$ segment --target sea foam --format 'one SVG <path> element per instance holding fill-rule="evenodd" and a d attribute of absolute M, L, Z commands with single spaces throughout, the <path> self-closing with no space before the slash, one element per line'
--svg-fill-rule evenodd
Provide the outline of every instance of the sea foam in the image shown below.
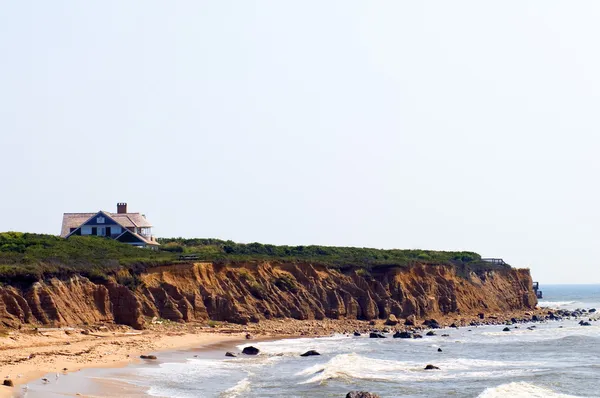
<path fill-rule="evenodd" d="M 477 398 L 499 398 L 512 397 L 517 398 L 521 397 L 534 398 L 577 398 L 577 396 L 569 395 L 558 393 L 548 388 L 538 386 L 524 382 L 511 382 L 513 383 L 504 384 L 494 387 L 488 388 L 481 393 Z"/>

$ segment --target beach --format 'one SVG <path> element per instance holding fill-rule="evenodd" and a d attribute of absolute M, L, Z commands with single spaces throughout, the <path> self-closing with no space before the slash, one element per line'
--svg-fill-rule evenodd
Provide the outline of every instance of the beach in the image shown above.
<path fill-rule="evenodd" d="M 246 335 L 250 334 L 253 339 L 274 339 L 288 337 L 312 337 L 351 333 L 356 330 L 364 333 L 374 328 L 385 329 L 385 320 L 370 321 L 356 320 L 334 320 L 330 319 L 316 320 L 275 319 L 244 325 L 216 322 L 189 324 L 168 322 L 154 323 L 146 330 L 138 331 L 122 325 L 102 325 L 55 329 L 45 328 L 34 328 L 12 331 L 0 339 L 0 366 L 2 378 L 12 380 L 16 388 L 0 386 L 0 397 L 11 397 L 15 391 L 20 391 L 20 386 L 49 374 L 61 374 L 79 371 L 86 368 L 121 367 L 141 361 L 139 355 L 186 349 L 196 349 L 222 343 L 230 347 L 240 342 L 246 342 Z M 471 322 L 480 320 L 477 314 L 460 315 L 455 314 L 436 317 L 443 326 L 454 324 L 465 326 Z M 515 317 L 530 317 L 535 313 L 543 314 L 542 310 L 533 312 L 520 311 L 507 313 L 489 314 L 486 322 L 498 324 Z"/>

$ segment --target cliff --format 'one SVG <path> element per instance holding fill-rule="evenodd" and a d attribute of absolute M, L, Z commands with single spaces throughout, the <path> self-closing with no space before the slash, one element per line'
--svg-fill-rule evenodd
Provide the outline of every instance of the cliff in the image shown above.
<path fill-rule="evenodd" d="M 149 319 L 156 317 L 178 322 L 217 320 L 244 324 L 272 318 L 316 319 L 331 318 L 365 319 L 386 318 L 390 313 L 402 318 L 413 314 L 420 318 L 452 313 L 467 314 L 532 309 L 537 303 L 529 270 L 512 268 L 471 270 L 450 265 L 427 265 L 419 264 L 403 267 L 382 267 L 369 271 L 359 268 L 350 268 L 343 271 L 328 267 L 309 263 L 263 261 L 259 262 L 201 263 L 177 264 L 149 268 L 138 274 L 123 271 L 101 282 L 94 283 L 90 279 L 77 275 L 62 279 L 55 277 L 30 284 L 0 287 L 0 322 L 7 327 L 17 328 L 24 324 L 50 326 L 78 325 L 111 322 L 142 328 Z"/>

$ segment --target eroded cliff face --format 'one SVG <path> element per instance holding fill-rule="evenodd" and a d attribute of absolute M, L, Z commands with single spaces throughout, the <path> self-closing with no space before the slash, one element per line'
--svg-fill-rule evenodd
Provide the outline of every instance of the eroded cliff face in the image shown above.
<path fill-rule="evenodd" d="M 406 268 L 389 268 L 368 273 L 363 270 L 351 270 L 342 272 L 317 265 L 261 262 L 223 265 L 208 263 L 182 264 L 153 268 L 138 276 L 134 289 L 118 284 L 114 278 L 103 284 L 98 284 L 79 276 L 65 280 L 53 279 L 21 288 L 0 286 L 0 323 L 14 328 L 24 324 L 58 326 L 112 322 L 140 328 L 151 318 L 156 317 L 178 322 L 185 322 L 213 320 L 244 323 L 273 318 L 315 319 L 334 318 L 364 319 L 385 318 L 392 314 L 398 317 L 405 317 L 413 314 L 419 318 L 451 313 L 469 314 L 481 312 L 533 309 L 537 303 L 528 269 L 508 269 L 480 272 L 464 272 L 460 277 L 454 267 L 417 265 Z"/>

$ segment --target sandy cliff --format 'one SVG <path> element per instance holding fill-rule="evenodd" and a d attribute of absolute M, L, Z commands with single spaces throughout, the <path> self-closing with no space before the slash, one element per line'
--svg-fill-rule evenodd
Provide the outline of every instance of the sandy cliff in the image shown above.
<path fill-rule="evenodd" d="M 386 318 L 390 313 L 402 318 L 412 314 L 420 318 L 451 313 L 465 314 L 530 309 L 537 305 L 529 269 L 507 269 L 471 272 L 448 266 L 415 265 L 411 267 L 379 269 L 370 273 L 360 270 L 340 271 L 310 264 L 257 262 L 225 265 L 206 263 L 182 264 L 153 268 L 133 278 L 135 283 L 119 284 L 120 275 L 104 283 L 95 283 L 83 277 L 73 277 L 65 280 L 53 279 L 28 286 L 0 286 L 0 322 L 8 327 L 17 328 L 24 324 L 50 326 L 60 326 L 114 322 L 140 328 L 151 318 L 156 317 L 178 322 L 184 322 L 212 320 L 245 323 L 264 319 L 286 317 L 298 319 L 348 318 L 363 319 Z"/>

